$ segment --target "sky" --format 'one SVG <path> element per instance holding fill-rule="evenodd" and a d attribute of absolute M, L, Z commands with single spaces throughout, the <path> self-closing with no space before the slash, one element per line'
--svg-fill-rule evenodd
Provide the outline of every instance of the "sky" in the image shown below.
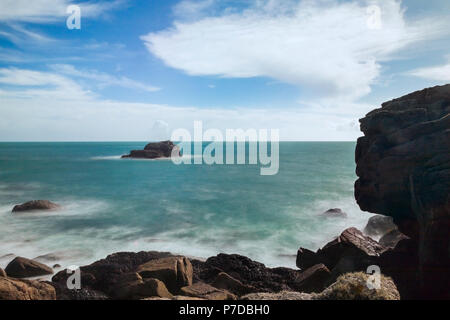
<path fill-rule="evenodd" d="M 168 139 L 172 131 L 181 128 L 192 130 L 195 120 L 203 121 L 203 129 L 279 129 L 281 140 L 308 141 L 353 141 L 361 135 L 358 119 L 383 102 L 423 88 L 450 83 L 450 0 L 366 0 L 136 0 L 85 1 L 63 0 L 0 0 L 0 141 L 147 141 Z M 72 23 L 70 5 L 77 5 L 80 9 L 80 29 L 69 29 L 67 20 Z"/>

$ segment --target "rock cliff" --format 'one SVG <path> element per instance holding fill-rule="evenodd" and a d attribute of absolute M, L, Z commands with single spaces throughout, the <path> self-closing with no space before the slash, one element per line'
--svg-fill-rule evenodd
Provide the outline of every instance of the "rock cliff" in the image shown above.
<path fill-rule="evenodd" d="M 417 253 L 417 261 L 411 257 L 411 264 L 417 263 L 417 266 L 409 266 L 409 274 L 418 276 L 414 279 L 401 279 L 406 283 L 412 280 L 417 285 L 416 294 L 410 297 L 431 298 L 449 298 L 450 243 L 449 239 L 450 209 L 450 84 L 421 90 L 382 104 L 381 108 L 372 111 L 360 120 L 363 137 L 358 139 L 356 150 L 356 172 L 359 178 L 355 184 L 355 196 L 360 209 L 393 217 L 401 232 L 411 238 L 408 244 L 403 243 L 403 255 L 412 256 Z M 404 253 L 406 247 L 414 252 Z"/>

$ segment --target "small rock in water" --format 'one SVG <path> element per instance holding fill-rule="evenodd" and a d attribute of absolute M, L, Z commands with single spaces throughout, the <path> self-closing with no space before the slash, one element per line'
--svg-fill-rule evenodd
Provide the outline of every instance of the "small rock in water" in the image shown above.
<path fill-rule="evenodd" d="M 329 217 L 333 217 L 346 218 L 347 216 L 347 214 L 345 212 L 338 208 L 333 208 L 328 210 L 321 214 L 324 216 Z"/>
<path fill-rule="evenodd" d="M 48 200 L 32 200 L 19 205 L 14 206 L 14 207 L 11 212 L 22 212 L 26 211 L 43 210 L 56 210 L 60 208 L 60 205 L 59 205 Z"/>

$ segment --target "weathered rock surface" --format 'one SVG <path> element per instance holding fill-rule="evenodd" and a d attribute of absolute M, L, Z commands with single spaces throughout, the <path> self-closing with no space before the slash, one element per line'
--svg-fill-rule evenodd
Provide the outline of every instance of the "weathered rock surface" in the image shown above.
<path fill-rule="evenodd" d="M 368 274 L 362 272 L 348 273 L 339 277 L 335 283 L 313 298 L 317 300 L 400 300 L 400 295 L 392 279 L 381 274 L 379 284 L 379 288 L 377 287 L 377 283 L 370 281 Z M 369 289 L 368 282 L 376 287 L 370 288 Z"/>
<path fill-rule="evenodd" d="M 332 284 L 320 293 L 310 293 L 283 291 L 278 293 L 252 293 L 241 297 L 241 300 L 399 300 L 400 296 L 395 284 L 392 279 L 381 274 L 380 277 L 379 287 L 375 287 L 371 289 L 368 286 L 368 282 L 376 285 L 379 283 L 374 283 L 368 279 L 370 275 L 362 272 L 355 273 L 347 273 L 341 276 Z"/>
<path fill-rule="evenodd" d="M 226 273 L 224 272 L 220 272 L 215 280 L 212 284 L 213 287 L 226 290 L 236 294 L 236 295 L 241 296 L 247 294 L 256 290 L 253 286 L 245 285 L 240 281 L 236 279 L 235 279 Z"/>
<path fill-rule="evenodd" d="M 172 294 L 168 291 L 164 283 L 160 280 L 151 278 L 143 279 L 139 274 L 135 273 L 130 273 L 121 277 L 121 279 L 111 291 L 112 298 L 115 299 L 125 300 L 133 299 L 137 300 L 149 297 L 172 298 Z"/>
<path fill-rule="evenodd" d="M 10 278 L 0 277 L 0 300 L 55 300 L 56 296 L 55 289 L 51 285 L 41 282 L 35 281 L 21 280 Z"/>
<path fill-rule="evenodd" d="M 137 272 L 142 278 L 155 278 L 163 281 L 171 293 L 177 293 L 183 287 L 192 285 L 193 269 L 189 260 L 184 257 L 167 257 L 165 258 L 152 260 L 138 267 Z"/>
<path fill-rule="evenodd" d="M 450 84 L 421 90 L 382 104 L 382 108 L 374 110 L 360 120 L 364 136 L 358 139 L 356 151 L 357 174 L 359 178 L 355 184 L 355 197 L 362 210 L 393 217 L 401 232 L 411 238 L 410 243 L 417 245 L 416 249 L 418 260 L 416 270 L 420 275 L 419 279 L 411 279 L 409 287 L 405 290 L 411 292 L 416 291 L 416 295 L 411 298 L 450 298 L 449 288 L 450 278 L 450 240 L 449 231 L 450 224 Z M 395 281 L 401 275 L 391 274 Z"/>
<path fill-rule="evenodd" d="M 238 298 L 233 294 L 225 290 L 216 288 L 212 286 L 201 282 L 194 283 L 195 284 L 181 288 L 180 292 L 182 295 L 210 300 L 235 300 Z"/>
<path fill-rule="evenodd" d="M 331 274 L 328 268 L 323 264 L 317 264 L 303 271 L 299 276 L 297 280 L 298 281 L 297 288 L 301 288 L 301 291 L 307 293 L 317 292 L 321 292 L 326 286 L 330 279 Z"/>
<path fill-rule="evenodd" d="M 21 257 L 17 257 L 10 262 L 7 266 L 5 270 L 9 277 L 21 278 L 34 277 L 44 275 L 53 274 L 53 269 L 43 264 L 36 261 Z"/>
<path fill-rule="evenodd" d="M 315 296 L 314 294 L 310 294 L 298 292 L 286 291 L 280 291 L 282 292 L 274 293 L 269 293 L 265 292 L 257 293 L 252 293 L 244 296 L 239 299 L 241 300 L 313 300 Z"/>
<path fill-rule="evenodd" d="M 70 275 L 67 270 L 63 270 L 57 273 L 52 279 L 52 284 L 58 289 L 58 300 L 61 297 L 66 298 L 73 295 L 77 298 L 83 299 L 84 294 L 88 298 L 96 299 L 97 296 L 100 299 L 114 296 L 113 288 L 123 281 L 124 275 L 131 273 L 136 273 L 137 268 L 141 265 L 151 260 L 173 256 L 167 252 L 160 252 L 150 251 L 148 252 L 140 252 L 136 253 L 126 252 L 115 253 L 105 258 L 87 266 L 80 267 L 82 288 L 85 292 L 81 295 L 75 294 L 76 291 L 66 289 L 66 283 L 67 279 Z"/>
<path fill-rule="evenodd" d="M 369 237 L 365 236 L 362 232 L 355 228 L 348 228 L 342 232 L 342 234 L 334 240 L 330 242 L 320 249 L 315 253 L 307 249 L 299 248 L 297 256 L 297 265 L 300 269 L 304 270 L 318 264 L 324 264 L 332 273 L 332 280 L 336 279 L 338 275 L 348 272 L 364 270 L 376 260 L 386 248 L 383 247 L 374 240 Z"/>
<path fill-rule="evenodd" d="M 195 281 L 200 281 L 209 284 L 213 284 L 219 274 L 223 272 L 247 286 L 252 292 L 277 292 L 285 290 L 288 291 L 301 291 L 305 288 L 301 287 L 306 283 L 301 271 L 287 268 L 268 268 L 263 264 L 252 260 L 247 257 L 235 254 L 221 254 L 209 258 L 204 262 L 196 260 L 192 261 L 194 268 L 194 277 Z M 240 291 L 235 291 L 231 288 L 228 289 L 233 293 L 239 295 Z"/>
<path fill-rule="evenodd" d="M 365 234 L 371 237 L 381 237 L 386 234 L 392 231 L 397 229 L 397 227 L 394 223 L 392 217 L 385 216 L 381 215 L 376 215 L 369 218 L 368 222 L 363 231 Z"/>
<path fill-rule="evenodd" d="M 11 212 L 22 212 L 26 211 L 45 210 L 56 210 L 62 208 L 57 204 L 47 200 L 32 200 L 19 205 L 14 206 L 14 207 Z"/>
<path fill-rule="evenodd" d="M 122 156 L 122 158 L 133 158 L 150 159 L 165 158 L 169 158 L 173 155 L 180 156 L 180 148 L 171 141 L 161 141 L 163 142 L 150 143 L 145 146 L 144 150 L 132 150 L 129 155 Z"/>
<path fill-rule="evenodd" d="M 381 245 L 388 248 L 394 249 L 397 245 L 398 242 L 404 239 L 409 239 L 406 235 L 402 234 L 398 229 L 394 229 L 382 236 L 379 241 L 380 245 Z"/>
<path fill-rule="evenodd" d="M 347 214 L 345 212 L 338 208 L 333 208 L 328 210 L 321 214 L 324 216 L 327 217 L 347 218 Z"/>

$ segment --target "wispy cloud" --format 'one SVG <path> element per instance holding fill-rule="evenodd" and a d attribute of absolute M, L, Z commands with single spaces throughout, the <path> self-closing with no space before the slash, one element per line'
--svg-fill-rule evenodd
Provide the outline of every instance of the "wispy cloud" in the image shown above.
<path fill-rule="evenodd" d="M 103 86 L 115 86 L 146 91 L 149 92 L 153 92 L 161 90 L 159 87 L 148 85 L 141 82 L 136 81 L 126 77 L 116 77 L 109 74 L 90 69 L 86 69 L 80 70 L 71 65 L 65 64 L 56 64 L 50 66 L 52 70 L 58 73 L 66 75 L 71 77 L 88 79 L 97 81 L 97 85 Z"/>
<path fill-rule="evenodd" d="M 94 95 L 88 90 L 84 89 L 74 81 L 66 77 L 54 73 L 14 68 L 0 68 L 0 84 L 7 85 L 9 90 L 4 90 L 0 93 L 0 97 L 5 98 L 22 98 L 26 99 L 35 98 L 44 98 L 50 100 L 54 99 L 63 100 L 72 100 L 76 101 L 83 100 L 90 100 Z"/>
<path fill-rule="evenodd" d="M 319 1 L 257 1 L 253 7 L 236 12 L 205 17 L 189 22 L 176 21 L 172 28 L 158 32 L 153 32 L 141 37 L 150 52 L 170 67 L 182 70 L 192 76 L 208 76 L 212 75 L 233 78 L 265 77 L 300 86 L 320 96 L 337 97 L 346 97 L 350 102 L 371 92 L 371 86 L 380 73 L 380 62 L 392 59 L 396 53 L 408 46 L 431 37 L 439 37 L 441 32 L 448 33 L 448 29 L 441 26 L 447 22 L 428 20 L 406 21 L 400 1 L 393 0 L 379 1 L 354 1 L 344 2 L 335 0 Z M 381 11 L 381 28 L 371 28 L 368 24 L 370 17 L 367 9 L 369 4 L 378 5 Z"/>
<path fill-rule="evenodd" d="M 66 10 L 68 5 L 73 4 L 78 4 L 81 8 L 83 17 L 95 17 L 111 10 L 117 9 L 125 4 L 126 0 L 102 1 L 96 1 L 98 2 L 88 1 L 80 2 L 72 0 L 35 0 L 31 1 L 27 0 L 2 0 L 0 3 L 0 22 L 15 22 L 46 23 L 58 21 L 62 17 L 67 16 Z"/>
<path fill-rule="evenodd" d="M 448 61 L 446 64 L 435 66 L 426 67 L 413 70 L 407 73 L 409 75 L 435 81 L 444 82 L 450 82 L 450 55 L 447 59 Z"/>
<path fill-rule="evenodd" d="M 214 108 L 180 107 L 165 105 L 129 102 L 119 102 L 105 99 L 84 88 L 67 76 L 56 72 L 37 71 L 13 68 L 0 68 L 0 102 L 0 137 L 4 140 L 70 141 L 109 140 L 149 140 L 156 139 L 154 125 L 155 121 L 164 122 L 168 131 L 178 128 L 185 128 L 191 131 L 194 120 L 202 120 L 207 128 L 215 128 L 223 130 L 230 128 L 253 128 L 257 129 L 268 128 L 280 129 L 282 140 L 354 140 L 359 134 L 352 126 L 354 119 L 343 114 L 329 114 L 325 119 L 322 113 L 306 110 L 284 110 L 275 106 L 270 109 L 264 108 Z"/>

